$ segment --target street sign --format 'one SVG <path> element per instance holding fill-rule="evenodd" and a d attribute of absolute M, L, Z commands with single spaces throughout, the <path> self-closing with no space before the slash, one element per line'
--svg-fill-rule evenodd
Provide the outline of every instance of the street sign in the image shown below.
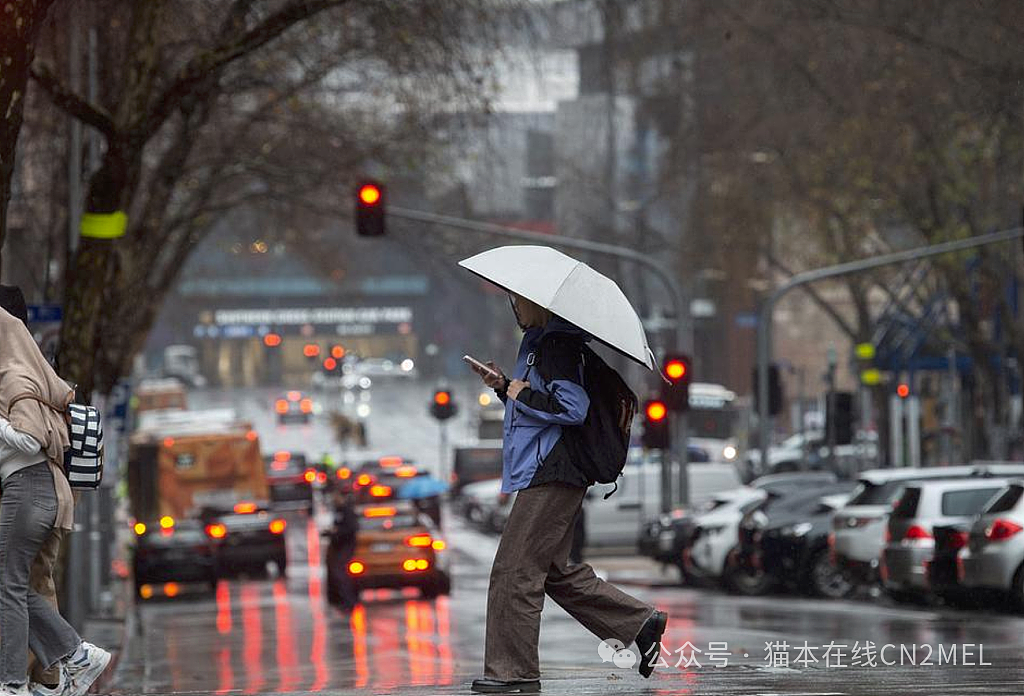
<path fill-rule="evenodd" d="M 37 323 L 54 323 L 62 321 L 62 306 L 57 304 L 38 304 L 36 305 L 27 305 L 28 321 L 30 324 Z"/>

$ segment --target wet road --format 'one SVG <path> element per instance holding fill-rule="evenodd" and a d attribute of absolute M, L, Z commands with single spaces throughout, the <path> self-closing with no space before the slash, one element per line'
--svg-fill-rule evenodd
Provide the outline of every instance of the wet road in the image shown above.
<path fill-rule="evenodd" d="M 296 519 L 289 529 L 290 568 L 287 579 L 244 579 L 221 582 L 216 595 L 147 603 L 138 609 L 134 635 L 114 680 L 114 693 L 359 693 L 443 694 L 466 693 L 482 661 L 485 582 L 496 540 L 454 523 L 449 525 L 449 540 L 453 547 L 455 584 L 452 596 L 424 602 L 415 591 L 366 593 L 362 605 L 348 616 L 326 604 L 321 562 L 323 550 L 315 524 Z M 545 611 L 541 649 L 545 693 L 570 694 L 915 694 L 1024 694 L 1024 619 L 996 614 L 908 609 L 875 602 L 834 602 L 792 598 L 737 598 L 711 591 L 635 583 L 627 588 L 671 615 L 666 641 L 665 665 L 650 682 L 599 658 L 599 642 L 550 602 Z M 939 662 L 938 648 L 980 644 L 968 651 L 966 667 L 962 647 L 958 647 L 958 666 L 884 665 L 881 660 L 908 662 L 910 646 L 916 646 L 917 662 Z M 639 565 L 614 559 L 594 559 L 598 569 L 627 567 L 635 577 Z M 845 652 L 834 649 L 827 665 L 825 651 L 829 644 L 848 646 Z M 875 666 L 871 666 L 866 641 L 875 643 Z M 787 644 L 771 651 L 766 653 L 766 642 Z M 899 646 L 878 653 L 884 645 Z"/>
<path fill-rule="evenodd" d="M 544 611 L 541 650 L 545 694 L 851 694 L 1024 694 L 1024 618 L 996 611 L 981 612 L 904 608 L 878 601 L 830 601 L 791 597 L 740 598 L 709 590 L 681 588 L 638 559 L 597 558 L 594 567 L 614 580 L 628 581 L 624 588 L 670 614 L 664 665 L 650 681 L 599 657 L 599 642 L 550 601 Z M 327 605 L 322 561 L 324 550 L 316 521 L 298 515 L 288 518 L 288 578 L 243 578 L 220 582 L 216 594 L 145 603 L 134 612 L 127 649 L 113 678 L 113 694 L 213 693 L 218 694 L 468 694 L 468 684 L 481 670 L 487 574 L 498 541 L 448 517 L 445 530 L 454 569 L 453 595 L 425 602 L 415 590 L 364 592 L 363 603 L 349 616 Z M 374 390 L 369 426 L 374 448 L 385 446 L 436 464 L 437 428 L 424 414 L 429 385 Z M 265 449 L 289 447 L 327 450 L 333 444 L 323 418 L 310 426 L 278 429 L 268 409 L 272 392 L 208 393 L 193 403 L 211 406 L 233 404 L 260 430 Z M 956 646 L 957 666 L 938 664 Z M 466 428 L 464 421 L 453 426 L 453 433 Z M 917 664 L 909 665 L 912 646 Z"/>

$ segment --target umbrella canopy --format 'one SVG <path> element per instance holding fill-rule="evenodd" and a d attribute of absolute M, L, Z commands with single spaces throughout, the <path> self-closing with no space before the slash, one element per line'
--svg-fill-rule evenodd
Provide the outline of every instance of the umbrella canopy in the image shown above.
<path fill-rule="evenodd" d="M 422 499 L 437 496 L 442 494 L 447 490 L 448 486 L 440 480 L 430 476 L 419 476 L 406 483 L 399 488 L 396 495 L 400 499 Z"/>
<path fill-rule="evenodd" d="M 635 310 L 616 283 L 585 264 L 561 252 L 546 246 L 520 245 L 499 247 L 460 261 L 459 265 L 497 286 L 530 300 L 582 329 L 596 339 L 650 369 L 656 369 L 654 357 L 649 347 L 642 323 Z"/>

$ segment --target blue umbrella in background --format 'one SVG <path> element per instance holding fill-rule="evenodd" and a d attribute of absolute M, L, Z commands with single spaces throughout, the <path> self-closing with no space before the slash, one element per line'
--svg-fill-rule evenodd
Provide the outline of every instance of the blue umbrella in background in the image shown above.
<path fill-rule="evenodd" d="M 432 476 L 419 476 L 400 487 L 397 493 L 398 499 L 420 499 L 438 496 L 447 491 L 448 485 L 442 481 Z"/>

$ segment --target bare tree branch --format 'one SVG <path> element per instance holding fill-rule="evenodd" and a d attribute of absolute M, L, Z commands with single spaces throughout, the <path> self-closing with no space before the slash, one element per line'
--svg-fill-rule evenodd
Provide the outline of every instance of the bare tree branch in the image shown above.
<path fill-rule="evenodd" d="M 37 62 L 32 66 L 30 74 L 32 78 L 44 91 L 50 98 L 56 106 L 73 117 L 97 129 L 109 139 L 115 139 L 117 135 L 117 130 L 111 115 L 103 108 L 90 102 L 66 87 L 54 73 L 50 67 L 44 63 Z"/>

